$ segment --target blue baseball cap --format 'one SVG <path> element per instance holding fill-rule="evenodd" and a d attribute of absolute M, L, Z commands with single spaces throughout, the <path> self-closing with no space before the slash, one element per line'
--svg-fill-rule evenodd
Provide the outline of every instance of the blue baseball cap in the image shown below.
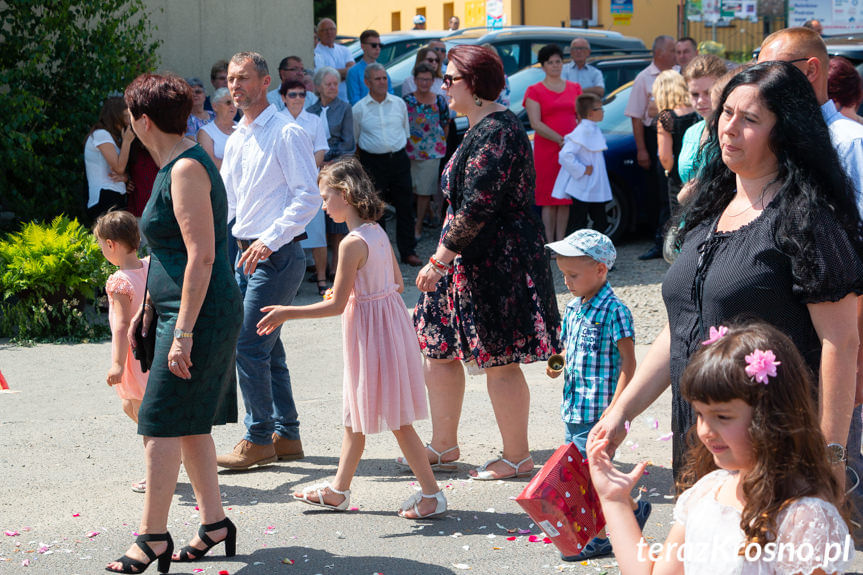
<path fill-rule="evenodd" d="M 426 18 L 422 14 L 418 14 L 414 17 L 413 22 L 415 24 L 425 24 L 426 22 Z"/>
<path fill-rule="evenodd" d="M 605 264 L 609 269 L 613 266 L 616 259 L 616 250 L 610 238 L 600 232 L 590 229 L 580 229 L 560 241 L 546 244 L 548 248 L 560 255 L 568 257 L 588 256 L 598 262 Z"/>

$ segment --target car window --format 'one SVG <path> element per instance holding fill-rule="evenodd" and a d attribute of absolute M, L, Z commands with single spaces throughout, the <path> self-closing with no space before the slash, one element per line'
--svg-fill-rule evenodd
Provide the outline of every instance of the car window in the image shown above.
<path fill-rule="evenodd" d="M 621 90 L 621 91 L 606 98 L 603 105 L 604 109 L 604 119 L 598 124 L 604 134 L 632 134 L 632 126 L 631 119 L 624 114 L 625 109 L 631 90 L 631 86 Z"/>
<path fill-rule="evenodd" d="M 494 45 L 500 57 L 504 67 L 504 73 L 508 75 L 515 74 L 520 68 L 520 45 L 517 43 L 503 43 Z"/>
<path fill-rule="evenodd" d="M 568 53 L 569 47 L 569 43 L 557 42 L 533 42 L 531 45 L 531 56 L 530 65 L 534 64 L 538 62 L 538 54 L 541 48 L 547 45 L 552 44 L 557 44 L 564 52 L 564 61 L 566 58 L 566 53 Z"/>

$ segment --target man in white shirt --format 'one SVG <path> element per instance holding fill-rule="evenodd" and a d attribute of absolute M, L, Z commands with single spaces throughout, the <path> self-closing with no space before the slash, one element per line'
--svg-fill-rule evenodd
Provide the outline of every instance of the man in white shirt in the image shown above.
<path fill-rule="evenodd" d="M 267 89 L 271 82 L 265 59 L 254 51 L 235 54 L 228 66 L 228 87 L 237 106 L 244 111 L 244 117 L 226 143 L 221 171 L 227 195 L 228 219 L 237 218 L 232 230 L 240 251 L 237 261 L 236 279 L 244 296 L 244 321 L 237 346 L 237 365 L 240 385 L 247 413 L 244 421 L 248 431 L 231 453 L 217 456 L 218 466 L 241 470 L 283 459 L 303 458 L 296 407 L 292 396 L 291 383 L 279 330 L 258 337 L 256 324 L 264 316 L 260 310 L 264 305 L 290 305 L 299 287 L 305 268 L 305 259 L 299 242 L 305 235 L 303 231 L 321 205 L 316 184 L 317 173 L 310 138 L 299 125 L 292 124 L 267 101 Z"/>
<path fill-rule="evenodd" d="M 676 62 L 675 39 L 666 35 L 660 35 L 653 42 L 653 61 L 648 67 L 640 72 L 634 81 L 624 114 L 631 118 L 637 150 L 637 161 L 640 167 L 647 171 L 646 178 L 649 198 L 654 198 L 658 207 L 655 245 L 638 257 L 643 260 L 662 258 L 663 227 L 669 216 L 670 210 L 665 177 L 658 171 L 657 142 L 657 134 L 655 124 L 655 118 L 658 112 L 652 94 L 652 86 L 657 76 L 663 71 L 673 68 Z"/>
<path fill-rule="evenodd" d="M 780 30 L 768 36 L 762 43 L 758 58 L 759 63 L 778 60 L 791 63 L 804 73 L 812 86 L 830 134 L 831 141 L 854 188 L 859 210 L 863 216 L 863 126 L 843 116 L 828 95 L 829 58 L 826 46 L 818 31 L 804 26 Z M 821 424 L 828 444 L 838 444 L 846 448 L 847 466 L 855 471 L 859 477 L 863 478 L 863 456 L 861 452 L 861 436 L 863 432 L 863 423 L 860 405 L 856 405 L 851 413 L 847 438 L 843 437 L 848 418 L 829 417 L 829 425 Z M 863 523 L 863 480 L 848 495 L 854 522 Z M 858 354 L 857 375 L 855 381 L 858 390 L 863 382 L 863 346 Z M 829 405 L 844 405 L 845 401 L 828 398 L 827 402 L 822 398 L 822 407 L 827 414 L 831 411 Z M 863 325 L 863 295 L 858 300 L 858 326 Z M 854 537 L 863 536 L 863 527 L 854 529 Z M 859 335 L 863 344 L 863 329 Z M 847 416 L 847 411 L 841 415 Z"/>
<path fill-rule="evenodd" d="M 357 156 L 383 198 L 396 209 L 396 238 L 400 257 L 403 262 L 417 267 L 422 263 L 415 252 L 414 223 L 412 200 L 412 183 L 410 173 L 410 162 L 405 149 L 410 134 L 407 108 L 403 100 L 387 93 L 387 72 L 380 63 L 371 63 L 365 69 L 365 81 L 370 93 L 353 106 L 354 133 L 357 143 Z"/>
<path fill-rule="evenodd" d="M 460 27 L 460 19 L 456 16 L 452 16 L 449 20 L 449 31 L 455 31 L 459 29 Z"/>
<path fill-rule="evenodd" d="M 339 98 L 348 102 L 346 83 L 347 72 L 354 64 L 354 60 L 349 49 L 343 45 L 335 43 L 337 32 L 336 24 L 332 19 L 324 18 L 319 23 L 316 30 L 319 41 L 314 51 L 314 57 L 315 71 L 325 66 L 330 66 L 339 72 L 341 79 L 339 87 Z"/>
<path fill-rule="evenodd" d="M 279 92 L 281 84 L 289 80 L 294 80 L 303 82 L 305 72 L 302 60 L 297 56 L 289 56 L 281 60 L 278 70 L 280 80 L 279 84 L 275 85 L 267 94 L 267 99 L 269 103 L 275 105 L 278 111 L 285 111 L 285 104 Z M 307 91 L 304 104 L 306 109 L 318 101 L 314 92 Z"/>
<path fill-rule="evenodd" d="M 605 90 L 604 85 L 604 79 L 601 71 L 594 67 L 587 64 L 587 60 L 591 52 L 588 40 L 581 38 L 574 38 L 570 45 L 570 50 L 571 62 L 564 65 L 561 76 L 568 81 L 578 83 L 581 87 L 583 93 L 593 93 L 602 98 Z"/>

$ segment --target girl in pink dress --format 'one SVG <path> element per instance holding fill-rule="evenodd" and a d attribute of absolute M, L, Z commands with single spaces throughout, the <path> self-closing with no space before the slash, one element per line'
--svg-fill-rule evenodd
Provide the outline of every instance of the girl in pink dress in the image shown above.
<path fill-rule="evenodd" d="M 258 334 L 268 334 L 288 319 L 325 317 L 342 314 L 344 361 L 343 397 L 345 430 L 338 469 L 333 482 L 314 485 L 293 494 L 294 499 L 341 512 L 349 507 L 351 482 L 364 449 L 365 435 L 388 430 L 393 432 L 405 458 L 422 488 L 402 505 L 398 515 L 411 520 L 441 515 L 447 510 L 447 502 L 436 482 L 424 447 L 412 425 L 413 421 L 428 417 L 421 354 L 415 332 L 400 294 L 404 288 L 403 279 L 387 235 L 377 222 L 385 207 L 358 161 L 352 157 L 346 157 L 324 167 L 319 176 L 319 185 L 325 211 L 336 222 L 346 222 L 351 231 L 339 245 L 339 263 L 332 293 L 321 302 L 305 306 L 268 306 L 261 310 L 267 313 L 258 324 Z"/>
<path fill-rule="evenodd" d="M 105 258 L 119 269 L 108 278 L 106 287 L 109 303 L 109 322 L 112 334 L 112 364 L 106 378 L 108 385 L 113 387 L 122 401 L 123 411 L 137 424 L 138 412 L 145 390 L 148 376 L 142 372 L 140 364 L 132 354 L 127 334 L 131 320 L 142 305 L 145 293 L 149 258 L 139 259 L 137 253 L 140 243 L 140 235 L 136 218 L 126 210 L 108 211 L 99 217 L 94 225 L 93 231 Z M 133 491 L 142 492 L 146 490 L 146 481 L 131 484 Z"/>

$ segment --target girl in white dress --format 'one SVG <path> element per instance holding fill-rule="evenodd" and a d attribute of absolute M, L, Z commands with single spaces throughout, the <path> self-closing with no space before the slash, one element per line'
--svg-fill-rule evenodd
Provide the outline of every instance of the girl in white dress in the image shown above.
<path fill-rule="evenodd" d="M 674 521 L 663 548 L 645 543 L 630 506 L 630 492 L 647 465 L 640 462 L 629 475 L 614 468 L 605 449 L 609 443 L 601 431 L 587 443 L 591 477 L 598 492 L 622 575 L 655 573 L 805 575 L 843 573 L 855 555 L 845 519 L 836 508 L 845 498 L 836 476 L 844 476 L 844 462 L 830 463 L 825 439 L 818 425 L 810 373 L 793 342 L 775 328 L 760 322 L 743 326 L 710 328 L 710 337 L 693 356 L 681 379 L 682 394 L 692 405 L 698 420 L 689 432 L 689 460 L 682 477 L 682 487 L 689 487 L 679 498 L 674 509 Z"/>

